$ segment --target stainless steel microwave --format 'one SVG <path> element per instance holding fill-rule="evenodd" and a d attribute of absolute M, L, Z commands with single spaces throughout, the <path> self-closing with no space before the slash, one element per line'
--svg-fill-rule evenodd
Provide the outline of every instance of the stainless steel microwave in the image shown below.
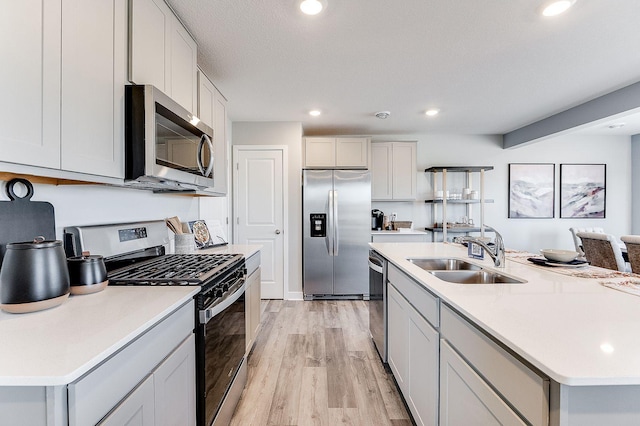
<path fill-rule="evenodd" d="M 196 117 L 168 96 L 152 85 L 126 85 L 125 90 L 125 184 L 129 186 L 160 191 L 192 191 L 214 187 L 214 160 L 213 129 L 203 123 Z"/>

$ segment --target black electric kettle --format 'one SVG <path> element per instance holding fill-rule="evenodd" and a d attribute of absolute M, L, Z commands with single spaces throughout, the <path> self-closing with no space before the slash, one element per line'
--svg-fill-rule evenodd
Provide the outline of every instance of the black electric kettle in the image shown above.
<path fill-rule="evenodd" d="M 383 228 L 384 217 L 384 213 L 381 211 L 377 209 L 373 209 L 372 211 L 371 228 L 373 230 L 382 230 Z"/>

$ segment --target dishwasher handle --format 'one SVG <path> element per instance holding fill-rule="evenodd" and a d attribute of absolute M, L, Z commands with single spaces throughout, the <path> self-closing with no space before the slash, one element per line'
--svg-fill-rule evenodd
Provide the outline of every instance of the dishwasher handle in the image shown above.
<path fill-rule="evenodd" d="M 374 271 L 378 273 L 383 274 L 383 265 L 382 261 L 378 258 L 369 256 L 368 260 L 369 268 Z"/>

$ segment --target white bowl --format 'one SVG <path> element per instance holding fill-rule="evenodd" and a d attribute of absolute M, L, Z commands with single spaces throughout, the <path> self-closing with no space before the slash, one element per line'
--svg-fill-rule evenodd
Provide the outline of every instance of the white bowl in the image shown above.
<path fill-rule="evenodd" d="M 546 259 L 553 261 L 564 262 L 570 262 L 575 259 L 579 256 L 578 252 L 568 250 L 552 249 L 542 249 L 540 251 Z"/>

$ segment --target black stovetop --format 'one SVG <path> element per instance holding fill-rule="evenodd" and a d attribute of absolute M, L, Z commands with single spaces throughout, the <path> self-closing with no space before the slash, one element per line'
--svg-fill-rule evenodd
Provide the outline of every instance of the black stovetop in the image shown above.
<path fill-rule="evenodd" d="M 109 285 L 192 285 L 196 286 L 205 284 L 243 265 L 244 259 L 241 254 L 197 254 L 175 254 L 163 255 L 108 272 Z"/>

